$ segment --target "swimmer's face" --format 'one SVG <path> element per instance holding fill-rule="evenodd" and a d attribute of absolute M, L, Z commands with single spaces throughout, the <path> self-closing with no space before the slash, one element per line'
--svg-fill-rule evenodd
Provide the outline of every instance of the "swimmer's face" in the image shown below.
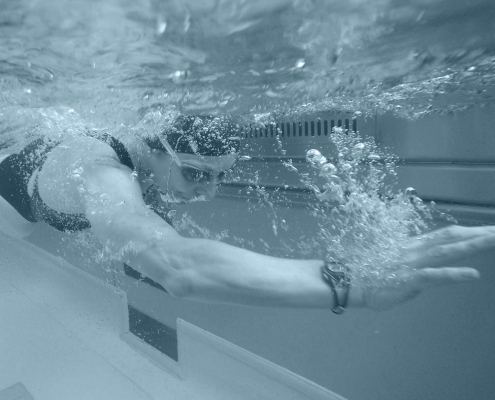
<path fill-rule="evenodd" d="M 233 154 L 218 156 L 204 156 L 182 153 L 175 153 L 180 162 L 175 162 L 171 155 L 163 151 L 152 151 L 151 168 L 153 172 L 153 180 L 158 185 L 167 201 L 172 202 L 183 202 L 203 200 L 210 200 L 215 196 L 218 184 L 222 183 L 224 179 L 226 171 L 233 167 L 239 155 Z"/>

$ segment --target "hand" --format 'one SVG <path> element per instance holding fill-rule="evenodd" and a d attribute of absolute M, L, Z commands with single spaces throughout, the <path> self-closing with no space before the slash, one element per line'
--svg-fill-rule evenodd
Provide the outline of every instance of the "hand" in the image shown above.
<path fill-rule="evenodd" d="M 475 227 L 450 226 L 424 235 L 413 238 L 404 250 L 404 258 L 399 262 L 397 270 L 379 279 L 372 281 L 358 278 L 351 289 L 351 293 L 355 290 L 356 297 L 361 299 L 361 305 L 365 307 L 380 310 L 388 309 L 414 298 L 426 288 L 450 284 L 461 283 L 477 279 L 481 276 L 478 271 L 472 268 L 464 267 L 449 267 L 452 263 L 490 249 L 495 249 L 495 226 Z"/>

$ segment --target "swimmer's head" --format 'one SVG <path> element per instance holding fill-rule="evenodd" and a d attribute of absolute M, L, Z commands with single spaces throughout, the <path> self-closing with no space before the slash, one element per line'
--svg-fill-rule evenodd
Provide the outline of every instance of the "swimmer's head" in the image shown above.
<path fill-rule="evenodd" d="M 224 181 L 226 171 L 230 169 L 236 162 L 241 142 L 240 129 L 231 116 L 205 116 L 179 115 L 169 122 L 163 132 L 158 135 L 145 138 L 145 142 L 151 149 L 150 157 L 148 161 L 150 168 L 153 172 L 155 182 L 169 201 L 187 202 L 202 199 L 208 200 L 215 196 L 218 184 Z"/>
<path fill-rule="evenodd" d="M 219 156 L 239 153 L 241 138 L 239 125 L 235 123 L 234 119 L 229 116 L 209 116 L 179 115 L 175 119 L 162 133 L 160 138 L 156 136 L 146 138 L 146 142 L 150 148 L 158 150 L 167 151 L 162 143 L 163 139 L 167 141 L 176 153 L 181 153 L 205 156 Z"/>

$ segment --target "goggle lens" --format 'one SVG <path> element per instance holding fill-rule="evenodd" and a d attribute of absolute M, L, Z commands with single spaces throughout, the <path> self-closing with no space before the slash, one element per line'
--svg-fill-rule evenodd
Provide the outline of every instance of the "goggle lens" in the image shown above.
<path fill-rule="evenodd" d="M 225 182 L 226 177 L 226 173 L 223 171 L 215 175 L 214 173 L 209 172 L 205 171 L 189 166 L 182 165 L 181 170 L 182 174 L 185 179 L 192 182 L 202 183 L 211 182 L 216 178 L 216 182 L 217 181 L 221 183 Z"/>

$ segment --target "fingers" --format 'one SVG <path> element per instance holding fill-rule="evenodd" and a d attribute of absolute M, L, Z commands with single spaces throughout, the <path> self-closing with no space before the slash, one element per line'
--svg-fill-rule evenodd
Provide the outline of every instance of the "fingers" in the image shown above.
<path fill-rule="evenodd" d="M 455 241 L 448 243 L 432 245 L 424 245 L 423 248 L 407 248 L 407 253 L 404 260 L 407 265 L 414 268 L 439 267 L 447 265 L 467 257 L 472 256 L 484 251 L 495 249 L 495 234 L 487 233 L 489 234 L 477 235 L 468 239 Z"/>
<path fill-rule="evenodd" d="M 442 266 L 456 260 L 462 259 L 480 253 L 480 252 L 495 248 L 495 235 L 490 235 L 459 242 L 437 246 L 430 248 L 426 253 L 428 258 L 423 266 Z"/>
<path fill-rule="evenodd" d="M 416 250 L 427 248 L 434 246 L 460 242 L 484 237 L 493 237 L 495 241 L 495 226 L 467 227 L 453 225 L 448 227 L 430 232 L 427 234 L 419 236 L 414 240 L 409 248 L 413 250 L 418 249 Z"/>
<path fill-rule="evenodd" d="M 418 285 L 418 289 L 421 290 L 428 287 L 459 283 L 463 283 L 474 280 L 479 279 L 480 275 L 478 271 L 472 268 L 463 267 L 461 268 L 446 267 L 444 268 L 427 268 L 415 271 L 415 277 Z"/>
<path fill-rule="evenodd" d="M 378 310 L 384 310 L 405 302 L 411 300 L 423 291 L 431 287 L 469 282 L 480 278 L 479 272 L 473 268 L 461 267 L 445 267 L 443 268 L 427 268 L 412 270 L 414 269 L 405 268 L 393 274 L 386 279 L 380 281 L 378 285 L 372 286 L 365 284 L 360 288 L 358 285 L 359 292 L 356 298 L 350 298 L 358 306 L 363 306 Z"/>

